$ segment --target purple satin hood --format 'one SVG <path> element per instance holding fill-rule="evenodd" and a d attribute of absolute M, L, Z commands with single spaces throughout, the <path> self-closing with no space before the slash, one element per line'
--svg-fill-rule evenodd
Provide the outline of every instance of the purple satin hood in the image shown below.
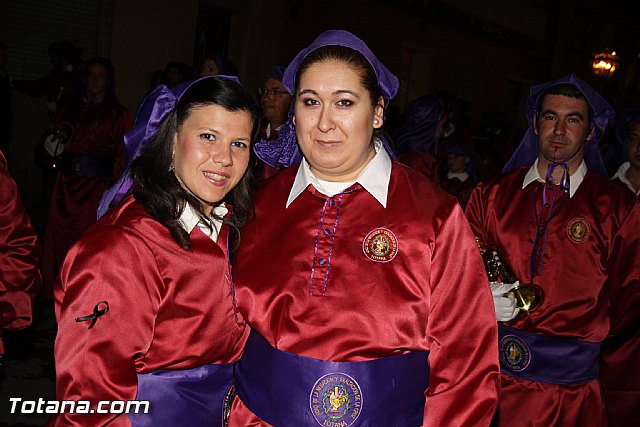
<path fill-rule="evenodd" d="M 295 79 L 300 65 L 309 54 L 320 47 L 337 45 L 353 49 L 362 54 L 371 65 L 377 77 L 385 104 L 385 109 L 398 92 L 399 84 L 397 77 L 390 72 L 376 57 L 364 42 L 353 34 L 343 30 L 328 30 L 321 34 L 307 47 L 301 50 L 290 63 L 285 70 L 282 82 L 286 89 L 293 95 L 295 90 Z M 302 158 L 298 145 L 294 127 L 292 121 L 294 104 L 293 102 L 288 114 L 288 119 L 279 130 L 278 138 L 272 141 L 260 140 L 254 146 L 254 151 L 261 160 L 273 167 L 280 165 L 287 167 L 300 162 Z M 396 159 L 385 137 L 381 137 L 384 146 L 391 158 Z"/>
<path fill-rule="evenodd" d="M 589 170 L 607 176 L 606 169 L 597 143 L 603 135 L 609 120 L 614 112 L 611 106 L 598 92 L 574 74 L 570 74 L 553 81 L 531 87 L 526 107 L 526 115 L 529 127 L 520 144 L 504 167 L 503 173 L 520 167 L 532 165 L 539 155 L 539 145 L 538 138 L 534 131 L 533 119 L 537 112 L 537 107 L 540 96 L 550 87 L 566 83 L 575 85 L 585 97 L 593 112 L 591 124 L 594 130 L 594 138 L 585 145 L 584 160 Z"/>
<path fill-rule="evenodd" d="M 129 167 L 132 161 L 140 155 L 144 150 L 150 137 L 155 134 L 164 120 L 175 106 L 184 92 L 193 84 L 201 80 L 213 77 L 207 76 L 180 84 L 170 89 L 165 85 L 158 85 L 143 101 L 138 112 L 134 128 L 125 135 L 124 139 L 127 167 L 120 178 L 110 189 L 106 191 L 98 207 L 97 218 L 101 218 L 110 208 L 118 204 L 130 190 L 132 184 L 129 174 Z M 224 77 L 240 83 L 238 78 L 234 76 L 219 76 Z"/>

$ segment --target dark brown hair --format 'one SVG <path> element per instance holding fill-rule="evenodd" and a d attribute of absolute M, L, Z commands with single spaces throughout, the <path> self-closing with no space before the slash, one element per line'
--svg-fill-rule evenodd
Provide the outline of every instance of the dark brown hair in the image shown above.
<path fill-rule="evenodd" d="M 197 198 L 182 187 L 171 169 L 174 137 L 195 108 L 210 105 L 218 105 L 229 111 L 245 111 L 251 114 L 253 127 L 252 132 L 252 143 L 257 136 L 259 111 L 252 97 L 238 82 L 222 77 L 209 77 L 193 83 L 180 98 L 173 110 L 167 116 L 156 132 L 149 140 L 146 148 L 141 155 L 132 162 L 131 167 L 132 187 L 135 198 L 151 216 L 167 228 L 175 240 L 182 248 L 190 249 L 190 241 L 188 233 L 181 226 L 179 218 L 187 202 L 197 212 L 202 220 L 206 217 Z M 251 169 L 248 167 L 243 177 L 234 189 L 228 193 L 223 201 L 233 204 L 233 215 L 229 218 L 223 218 L 224 222 L 230 225 L 236 231 L 246 222 L 253 209 L 253 192 L 254 184 Z"/>

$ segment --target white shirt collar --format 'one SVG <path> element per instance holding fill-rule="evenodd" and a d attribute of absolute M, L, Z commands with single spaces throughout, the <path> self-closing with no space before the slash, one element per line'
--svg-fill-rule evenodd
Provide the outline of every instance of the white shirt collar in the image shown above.
<path fill-rule="evenodd" d="M 217 242 L 218 233 L 222 225 L 222 220 L 213 218 L 209 220 L 211 226 L 210 228 L 200 224 L 200 218 L 197 213 L 190 204 L 185 203 L 185 206 L 180 216 L 179 221 L 185 231 L 190 234 L 196 226 L 200 226 L 202 231 L 215 242 Z M 213 209 L 213 212 L 222 218 L 228 213 L 228 209 L 224 203 L 218 206 Z"/>
<path fill-rule="evenodd" d="M 570 182 L 569 197 L 573 197 L 573 196 L 582 182 L 587 172 L 586 164 L 583 160 L 578 168 L 570 177 Z M 538 181 L 544 183 L 545 179 L 541 177 L 538 171 L 538 159 L 536 159 L 533 165 L 529 169 L 526 175 L 525 175 L 522 187 L 523 189 L 528 186 L 531 182 Z"/>
<path fill-rule="evenodd" d="M 636 196 L 640 196 L 640 190 L 636 191 L 633 185 L 628 179 L 626 175 L 630 167 L 630 162 L 626 162 L 621 164 L 619 168 L 615 174 L 611 179 L 613 180 L 617 178 L 629 188 Z"/>
<path fill-rule="evenodd" d="M 358 183 L 386 208 L 388 193 L 388 188 L 391 174 L 392 162 L 388 154 L 378 139 L 374 139 L 374 145 L 376 150 L 376 154 L 372 160 L 367 164 L 355 181 Z M 304 157 L 299 167 L 286 203 L 286 208 L 312 183 L 317 189 L 319 182 L 318 178 L 313 173 L 307 161 Z"/>
<path fill-rule="evenodd" d="M 460 172 L 454 172 L 448 171 L 447 173 L 447 177 L 448 179 L 452 179 L 457 178 L 460 182 L 465 182 L 469 177 L 468 173 L 466 171 Z"/>

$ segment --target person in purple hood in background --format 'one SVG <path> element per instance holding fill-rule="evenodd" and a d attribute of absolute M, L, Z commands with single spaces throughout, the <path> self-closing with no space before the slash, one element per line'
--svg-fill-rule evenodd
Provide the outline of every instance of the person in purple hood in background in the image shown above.
<path fill-rule="evenodd" d="M 282 81 L 286 65 L 278 64 L 269 69 L 259 90 L 260 100 L 264 122 L 261 128 L 260 135 L 260 139 L 264 145 L 277 139 L 279 130 L 288 118 L 288 114 L 292 100 L 292 96 L 283 85 Z M 277 165 L 273 167 L 258 159 L 256 171 L 256 176 L 260 179 L 265 179 L 277 173 L 282 169 L 282 165 Z"/>
<path fill-rule="evenodd" d="M 456 200 L 419 173 L 393 160 L 393 155 L 382 131 L 385 109 L 398 90 L 398 79 L 381 63 L 361 39 L 343 30 L 326 30 L 296 56 L 284 72 L 283 85 L 293 96 L 294 108 L 288 121 L 281 127 L 278 140 L 256 144 L 256 152 L 267 164 L 291 166 L 264 182 L 256 198 L 256 218 L 242 229 L 242 240 L 234 268 L 238 308 L 253 330 L 235 372 L 238 397 L 234 402 L 228 426 L 314 427 L 318 426 L 395 427 L 488 425 L 497 405 L 498 381 L 497 330 L 484 266 L 463 213 Z"/>
<path fill-rule="evenodd" d="M 397 146 L 395 150 L 399 162 L 404 164 L 423 174 L 433 182 L 440 183 L 438 159 L 438 141 L 444 133 L 444 128 L 448 118 L 446 104 L 440 95 L 428 94 L 407 103 L 404 115 L 404 120 L 397 132 L 396 139 Z"/>
<path fill-rule="evenodd" d="M 640 425 L 640 354 L 640 308 L 632 308 L 638 301 L 637 297 L 617 299 L 612 303 L 612 311 L 627 316 L 622 323 L 626 328 L 618 328 L 618 332 L 604 341 L 600 360 L 600 378 L 603 386 L 607 408 L 609 427 L 622 427 Z M 622 162 L 611 180 L 635 195 L 637 204 L 640 193 L 640 108 L 632 107 L 616 112 L 614 123 L 615 142 L 612 151 L 617 154 L 617 163 Z M 640 293 L 640 287 L 636 281 L 636 293 Z M 640 235 L 640 229 L 635 231 Z"/>
<path fill-rule="evenodd" d="M 624 313 L 610 312 L 612 302 L 630 297 L 630 307 L 638 304 L 638 295 L 634 295 L 640 267 L 638 244 L 640 217 L 630 192 L 612 183 L 607 177 L 598 144 L 613 111 L 605 99 L 575 75 L 571 74 L 554 81 L 532 87 L 526 112 L 530 127 L 501 175 L 476 187 L 466 208 L 470 224 L 481 245 L 496 250 L 510 274 L 504 273 L 503 281 L 491 285 L 499 329 L 499 349 L 502 377 L 497 426 L 606 426 L 605 404 L 598 376 L 598 360 L 601 342 L 608 336 L 625 327 Z"/>

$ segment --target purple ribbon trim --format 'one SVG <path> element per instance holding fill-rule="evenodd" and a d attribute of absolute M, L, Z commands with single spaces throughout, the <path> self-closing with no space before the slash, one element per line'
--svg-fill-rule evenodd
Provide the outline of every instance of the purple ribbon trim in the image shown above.
<path fill-rule="evenodd" d="M 548 165 L 545 181 L 546 184 L 553 184 L 553 173 L 556 167 L 563 167 L 563 173 L 561 177 L 559 185 L 564 192 L 568 195 L 570 194 L 570 181 L 569 170 L 568 165 L 564 162 L 553 162 Z M 545 207 L 548 206 L 547 191 L 547 185 L 545 185 L 543 191 L 543 202 Z"/>
<path fill-rule="evenodd" d="M 425 405 L 425 391 L 429 385 L 428 352 L 414 352 L 362 362 L 333 362 L 305 357 L 275 349 L 259 334 L 252 331 L 242 357 L 236 368 L 236 390 L 245 405 L 261 419 L 279 427 L 314 427 L 334 424 L 320 424 L 315 417 L 310 404 L 319 379 L 329 374 L 336 374 L 351 378 L 359 388 L 361 407 L 356 421 L 345 416 L 344 424 L 335 425 L 366 427 L 417 427 L 422 424 Z"/>
<path fill-rule="evenodd" d="M 184 370 L 159 370 L 146 374 L 138 374 L 138 392 L 135 400 L 149 400 L 149 414 L 128 414 L 133 427 L 171 427 L 188 424 L 193 427 L 223 427 L 223 408 L 225 397 L 231 386 L 233 375 L 234 364 L 210 364 Z"/>
<path fill-rule="evenodd" d="M 501 343 L 500 354 L 501 373 L 524 380 L 556 384 L 583 384 L 597 379 L 599 370 L 598 360 L 600 351 L 600 343 L 587 343 L 572 339 L 550 337 L 521 331 L 498 323 L 499 342 Z M 504 352 L 508 349 L 503 348 L 503 343 L 511 339 L 517 340 L 525 344 L 527 348 L 528 358 L 521 369 L 515 370 L 510 367 Z"/>

